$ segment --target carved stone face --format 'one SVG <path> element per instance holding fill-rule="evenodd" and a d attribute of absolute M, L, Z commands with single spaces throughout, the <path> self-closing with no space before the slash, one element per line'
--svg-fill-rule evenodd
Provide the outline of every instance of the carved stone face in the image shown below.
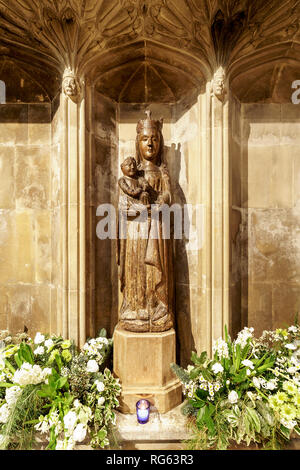
<path fill-rule="evenodd" d="M 63 87 L 64 93 L 68 96 L 76 96 L 78 92 L 77 85 L 76 81 L 74 77 L 65 77 L 63 81 Z"/>
<path fill-rule="evenodd" d="M 225 74 L 222 68 L 219 68 L 217 72 L 215 74 L 213 82 L 213 92 L 216 97 L 221 100 L 223 100 L 225 96 L 226 92 L 225 85 Z"/>
<path fill-rule="evenodd" d="M 156 163 L 156 158 L 159 152 L 160 148 L 160 134 L 154 129 L 144 128 L 139 137 L 139 149 L 142 159 Z"/>

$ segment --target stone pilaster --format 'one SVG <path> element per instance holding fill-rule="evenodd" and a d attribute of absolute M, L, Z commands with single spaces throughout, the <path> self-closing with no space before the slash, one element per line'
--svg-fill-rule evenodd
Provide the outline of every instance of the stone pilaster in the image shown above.
<path fill-rule="evenodd" d="M 62 269 L 62 293 L 61 330 L 63 336 L 72 339 L 80 346 L 86 341 L 86 265 L 85 261 L 86 241 L 85 211 L 85 86 L 82 81 L 79 89 L 78 82 L 73 81 L 67 90 L 63 82 L 63 92 L 61 101 L 63 109 L 62 118 L 62 134 L 61 138 L 62 146 L 62 218 L 61 223 Z M 64 81 L 67 79 L 65 73 Z"/>
<path fill-rule="evenodd" d="M 199 200 L 205 205 L 205 223 L 203 248 L 199 252 L 199 261 L 198 266 L 202 289 L 201 294 L 201 303 L 199 300 L 199 333 L 198 349 L 211 351 L 213 340 L 224 335 L 225 324 L 230 330 L 229 299 L 229 259 L 230 255 L 229 238 L 230 174 L 228 123 L 229 106 L 228 101 L 228 92 L 223 88 L 216 93 L 214 82 L 207 82 L 206 92 L 199 97 L 199 112 L 201 131 L 199 136 L 201 153 L 200 164 L 200 184 Z"/>

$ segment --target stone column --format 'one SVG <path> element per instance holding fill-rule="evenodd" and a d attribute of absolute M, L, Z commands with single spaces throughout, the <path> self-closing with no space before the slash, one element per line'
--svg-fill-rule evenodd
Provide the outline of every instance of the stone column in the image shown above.
<path fill-rule="evenodd" d="M 85 251 L 86 244 L 85 227 L 85 85 L 83 81 L 79 82 L 71 70 L 67 69 L 64 74 L 63 80 L 62 103 L 63 110 L 62 117 L 62 135 L 61 139 L 62 147 L 62 212 L 61 235 L 62 257 L 62 298 L 61 331 L 63 336 L 74 340 L 77 345 L 82 346 L 86 338 L 86 317 L 85 313 L 86 303 L 86 274 Z"/>
<path fill-rule="evenodd" d="M 199 253 L 199 265 L 202 293 L 199 310 L 200 336 L 198 344 L 201 350 L 211 351 L 213 340 L 224 335 L 225 324 L 230 330 L 229 319 L 229 248 L 229 220 L 230 186 L 229 147 L 228 128 L 228 94 L 225 89 L 225 80 L 224 73 L 220 68 L 216 73 L 213 81 L 207 83 L 206 92 L 199 97 L 201 129 L 200 140 L 201 157 L 200 162 L 200 200 L 205 204 L 205 232 L 203 248 Z"/>

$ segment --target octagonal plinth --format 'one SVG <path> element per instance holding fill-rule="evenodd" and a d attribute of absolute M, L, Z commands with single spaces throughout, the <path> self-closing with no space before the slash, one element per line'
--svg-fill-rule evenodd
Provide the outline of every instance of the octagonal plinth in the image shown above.
<path fill-rule="evenodd" d="M 120 380 L 122 387 L 122 393 L 120 401 L 120 410 L 124 413 L 136 413 L 136 402 L 142 397 L 147 398 L 154 407 L 161 413 L 165 413 L 181 403 L 182 399 L 182 387 L 180 382 L 176 377 L 170 368 L 170 364 L 176 362 L 175 333 L 174 329 L 160 333 L 136 333 L 124 330 L 119 326 L 117 326 L 114 333 L 114 373 Z"/>

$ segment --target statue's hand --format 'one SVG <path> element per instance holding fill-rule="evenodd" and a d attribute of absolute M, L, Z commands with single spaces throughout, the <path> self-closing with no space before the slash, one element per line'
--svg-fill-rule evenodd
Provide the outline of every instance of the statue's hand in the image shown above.
<path fill-rule="evenodd" d="M 159 205 L 163 205 L 165 204 L 169 205 L 170 203 L 170 194 L 169 192 L 165 192 L 161 194 L 160 194 L 157 199 L 156 203 Z"/>

